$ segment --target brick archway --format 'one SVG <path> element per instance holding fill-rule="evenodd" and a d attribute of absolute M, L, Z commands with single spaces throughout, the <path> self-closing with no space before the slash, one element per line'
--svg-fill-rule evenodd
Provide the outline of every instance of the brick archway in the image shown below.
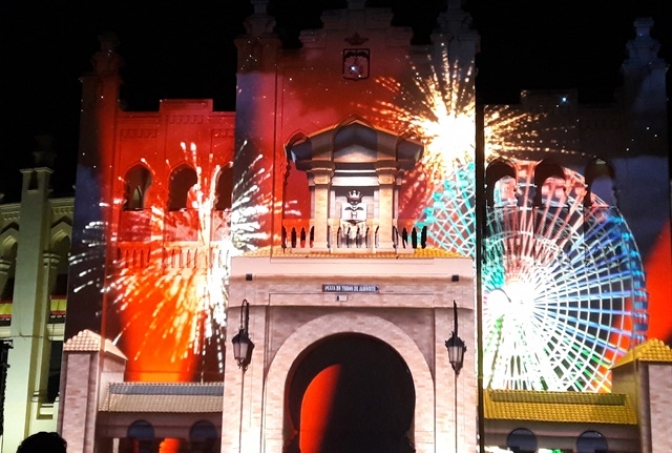
<path fill-rule="evenodd" d="M 434 383 L 430 369 L 420 349 L 408 334 L 394 324 L 379 317 L 353 312 L 344 312 L 322 316 L 299 327 L 282 345 L 277 352 L 269 368 L 266 383 L 266 401 L 264 411 L 266 446 L 265 451 L 282 451 L 285 438 L 289 433 L 284 432 L 284 410 L 285 388 L 288 374 L 300 354 L 314 343 L 326 337 L 341 333 L 361 333 L 378 339 L 386 343 L 396 351 L 406 363 L 411 373 L 416 394 L 416 403 L 414 417 L 414 433 L 416 438 L 426 438 L 428 433 L 434 431 Z"/>

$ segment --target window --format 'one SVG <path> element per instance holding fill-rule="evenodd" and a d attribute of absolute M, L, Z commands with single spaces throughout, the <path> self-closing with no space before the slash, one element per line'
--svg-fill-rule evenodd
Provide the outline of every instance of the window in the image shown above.
<path fill-rule="evenodd" d="M 603 435 L 596 431 L 586 431 L 579 436 L 577 440 L 577 453 L 608 453 L 608 447 L 607 442 Z"/>
<path fill-rule="evenodd" d="M 590 162 L 586 168 L 585 173 L 585 182 L 587 189 L 584 201 L 584 205 L 589 206 L 593 205 L 599 198 L 599 205 L 616 206 L 617 204 L 615 178 L 615 173 L 613 168 L 610 164 L 603 160 L 598 158 Z"/>
<path fill-rule="evenodd" d="M 519 428 L 510 433 L 507 438 L 507 448 L 508 448 L 515 453 L 533 453 L 537 451 L 537 440 L 535 435 L 529 429 Z"/>
<path fill-rule="evenodd" d="M 146 196 L 148 190 L 152 182 L 151 174 L 147 168 L 139 164 L 129 169 L 124 178 L 125 183 L 124 204 L 124 211 L 140 210 L 144 209 Z"/>
<path fill-rule="evenodd" d="M 195 170 L 190 166 L 183 164 L 174 169 L 170 175 L 168 209 L 170 211 L 178 211 L 190 208 L 194 200 L 189 198 L 194 195 L 192 189 L 197 182 L 197 175 Z"/>
<path fill-rule="evenodd" d="M 128 428 L 127 437 L 130 441 L 131 449 L 134 453 L 152 453 L 155 435 L 153 426 L 148 421 L 140 420 L 135 422 Z"/>
<path fill-rule="evenodd" d="M 214 209 L 217 211 L 221 211 L 230 210 L 232 206 L 233 178 L 233 171 L 231 163 L 228 165 L 223 167 L 220 171 L 217 179 L 216 192 L 216 197 Z"/>
<path fill-rule="evenodd" d="M 219 451 L 218 443 L 219 435 L 215 426 L 211 422 L 205 421 L 198 421 L 191 428 L 189 438 L 190 436 L 191 452 L 214 453 Z"/>

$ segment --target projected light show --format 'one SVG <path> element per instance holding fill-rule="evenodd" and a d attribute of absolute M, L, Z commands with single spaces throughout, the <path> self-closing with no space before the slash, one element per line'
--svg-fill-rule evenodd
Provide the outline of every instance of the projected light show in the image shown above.
<path fill-rule="evenodd" d="M 473 58 L 462 56 L 451 43 L 443 42 L 426 52 L 410 52 L 371 69 L 370 77 L 353 80 L 327 66 L 279 66 L 277 78 L 261 70 L 253 49 L 243 55 L 239 78 L 238 110 L 226 126 L 207 127 L 189 100 L 162 105 L 169 120 L 162 127 L 167 137 L 164 151 L 156 151 L 157 126 L 145 135 L 130 115 L 120 129 L 112 182 L 101 176 L 102 186 L 111 185 L 98 205 L 110 218 L 88 221 L 88 230 L 103 229 L 108 239 L 104 268 L 105 307 L 95 314 L 103 317 L 103 332 L 123 348 L 129 359 L 128 380 L 193 380 L 205 373 L 223 374 L 230 257 L 259 251 L 282 255 L 283 227 L 297 225 L 309 232 L 315 203 L 308 188 L 315 182 L 297 168 L 287 150 L 316 133 L 356 123 L 388 133 L 400 140 L 415 140 L 425 148 L 419 164 L 402 174 L 395 222 L 427 229 L 428 246 L 473 259 L 476 255 L 476 172 L 487 173 L 492 163 L 505 163 L 511 171 L 485 189 L 488 193 L 483 243 L 484 387 L 510 389 L 608 391 L 608 370 L 615 360 L 647 337 L 649 294 L 644 263 L 658 245 L 641 246 L 637 236 L 647 221 L 624 214 L 633 198 L 623 198 L 618 208 L 595 192 L 587 195 L 586 167 L 597 156 L 589 149 L 578 149 L 578 126 L 566 127 L 562 132 L 575 138 L 559 141 L 547 110 L 502 106 L 492 109 L 484 116 L 485 169 L 475 168 L 476 138 L 475 70 Z M 88 269 L 79 274 L 75 292 L 102 284 Z M 78 255 L 72 263 L 89 268 L 90 250 Z M 225 129 L 227 144 L 208 141 Z M 656 332 L 670 334 L 670 322 L 659 322 Z M 667 197 L 660 196 L 650 205 L 663 206 Z M 559 105 L 564 108 L 572 100 L 564 96 Z M 613 165 L 619 172 L 624 165 L 622 159 Z M 221 202 L 232 192 L 233 203 Z M 220 181 L 225 172 L 230 183 Z M 642 171 L 657 164 L 648 162 Z"/>
<path fill-rule="evenodd" d="M 515 161 L 514 177 L 489 189 L 494 197 L 488 209 L 484 242 L 483 286 L 485 387 L 506 389 L 604 391 L 609 389 L 608 368 L 633 345 L 645 340 L 647 323 L 647 296 L 642 262 L 632 234 L 619 211 L 592 193 L 590 203 L 585 202 L 586 186 L 583 176 L 574 170 L 556 168 L 552 178 L 535 179 L 536 162 Z M 450 64 L 444 47 L 440 58 L 430 59 L 429 71 L 422 72 L 413 64 L 414 83 L 404 85 L 394 80 L 380 79 L 380 83 L 405 102 L 399 105 L 382 102 L 376 113 L 391 118 L 391 127 L 407 124 L 424 140 L 428 150 L 423 161 L 424 175 L 410 175 L 433 188 L 426 200 L 420 227 L 427 227 L 431 245 L 475 258 L 475 236 L 476 218 L 474 146 L 469 138 L 474 129 L 473 102 L 462 88 L 468 86 L 469 74 L 462 81 L 458 64 Z M 540 158 L 564 154 L 580 158 L 576 151 L 544 147 L 539 137 L 544 131 L 534 130 L 533 122 L 545 119 L 542 114 L 528 115 L 501 107 L 486 118 L 486 159 L 491 163 L 500 156 L 531 155 Z"/>
<path fill-rule="evenodd" d="M 300 46 L 286 49 L 274 33 L 266 1 L 255 2 L 244 36 L 237 39 L 235 112 L 216 111 L 209 99 L 161 100 L 157 112 L 132 112 L 119 108 L 120 60 L 112 43 L 103 41 L 94 61 L 95 74 L 85 80 L 81 140 L 64 352 L 70 400 L 63 404 L 64 418 L 81 408 L 79 359 L 90 358 L 89 394 L 102 395 L 94 439 L 110 447 L 132 445 L 129 420 L 141 420 L 155 430 L 147 440 L 162 453 L 176 453 L 200 441 L 191 428 L 206 420 L 213 450 L 280 453 L 485 451 L 481 442 L 503 449 L 516 429 L 544 428 L 538 447 L 564 450 L 576 444 L 576 425 L 625 432 L 618 440 L 632 452 L 640 429 L 637 404 L 655 403 L 637 381 L 648 360 L 672 361 L 672 352 L 662 342 L 672 337 L 668 280 L 671 272 L 668 161 L 661 130 L 642 109 L 655 97 L 639 93 L 641 70 L 626 74 L 623 105 L 580 105 L 578 90 L 522 90 L 516 104 L 477 104 L 480 42 L 460 1 L 449 1 L 428 44 L 415 44 L 412 31 L 392 25 L 390 12 L 355 0 L 322 16 L 322 28 L 300 33 Z M 527 410 L 528 404 L 539 404 L 539 415 Z M 109 380 L 119 393 L 104 392 Z M 639 27 L 635 40 L 647 35 Z"/>
<path fill-rule="evenodd" d="M 504 176 L 491 191 L 494 206 L 488 207 L 484 241 L 483 276 L 484 358 L 485 386 L 489 388 L 551 390 L 606 391 L 609 387 L 608 370 L 614 359 L 625 354 L 631 344 L 642 342 L 646 334 L 646 292 L 643 279 L 643 268 L 633 237 L 618 210 L 594 197 L 589 207 L 584 204 L 585 187 L 583 178 L 572 170 L 555 168 L 562 173 L 544 181 L 539 198 L 535 196 L 535 168 L 543 168 L 545 164 L 520 161 L 510 170 L 518 177 Z M 473 194 L 466 190 L 473 169 L 459 171 L 444 186 L 444 192 L 436 194 L 433 204 L 427 208 L 427 216 L 442 224 L 455 223 L 460 228 L 447 228 L 433 233 L 433 239 L 446 247 L 473 255 L 474 242 L 468 237 L 454 235 L 454 231 L 471 231 L 475 224 Z"/>
<path fill-rule="evenodd" d="M 119 178 L 118 184 L 125 192 L 114 201 L 120 212 L 120 228 L 116 235 L 116 255 L 107 279 L 108 309 L 118 319 L 107 327 L 109 332 L 117 325 L 116 341 L 133 346 L 129 355 L 128 378 L 132 380 L 187 380 L 210 373 L 221 374 L 223 370 L 223 341 L 226 322 L 227 282 L 230 259 L 236 251 L 233 238 L 238 236 L 230 231 L 230 202 L 224 192 L 230 193 L 231 169 L 213 161 L 213 155 L 200 156 L 196 143 L 179 142 L 181 155 L 174 166 L 168 159 L 165 163 L 171 170 L 167 201 L 164 208 L 150 204 L 153 171 L 144 158 Z M 153 241 L 143 242 L 158 232 L 166 242 L 163 248 Z M 84 286 L 93 284 L 86 280 Z"/>

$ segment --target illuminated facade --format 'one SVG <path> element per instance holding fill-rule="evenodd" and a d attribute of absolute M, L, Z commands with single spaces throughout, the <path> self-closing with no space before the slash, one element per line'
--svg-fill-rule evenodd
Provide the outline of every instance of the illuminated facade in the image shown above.
<path fill-rule="evenodd" d="M 39 146 L 35 152 L 35 167 L 22 170 L 23 180 L 20 203 L 0 204 L 0 340 L 7 349 L 2 365 L 6 379 L 3 391 L 2 451 L 14 451 L 23 438 L 36 431 L 54 431 L 57 426 L 59 378 L 65 319 L 68 258 L 72 234 L 73 198 L 54 198 L 50 196 L 50 179 L 52 162 L 55 155 L 51 148 L 51 138 L 41 135 L 38 139 Z"/>
<path fill-rule="evenodd" d="M 666 424 L 656 394 L 672 385 L 669 348 L 647 338 L 671 339 L 672 318 L 664 312 L 671 293 L 664 279 L 672 272 L 664 67 L 646 20 L 636 21 L 637 36 L 628 45 L 622 100 L 612 106 L 579 106 L 574 91 L 524 92 L 519 105 L 482 107 L 475 104 L 475 58 L 480 42 L 459 2 L 450 1 L 429 46 L 410 46 L 411 31 L 390 26 L 391 12 L 351 0 L 345 9 L 323 13 L 323 29 L 303 32 L 301 50 L 282 49 L 262 0 L 246 23 L 247 34 L 237 40 L 239 62 L 236 112 L 214 112 L 210 100 L 163 100 L 158 112 L 125 112 L 118 105 L 120 59 L 112 36 L 102 37 L 93 72 L 83 78 L 83 107 L 59 427 L 73 452 L 160 451 L 328 452 L 333 451 L 474 451 L 480 440 L 499 447 L 540 448 L 595 452 L 606 441 L 611 451 L 662 451 L 667 447 L 659 429 Z M 254 342 L 250 362 L 239 368 L 225 331 L 239 323 Z M 444 345 L 455 322 L 468 346 L 459 378 L 452 370 Z M 535 414 L 532 407 L 560 414 L 554 419 Z"/>

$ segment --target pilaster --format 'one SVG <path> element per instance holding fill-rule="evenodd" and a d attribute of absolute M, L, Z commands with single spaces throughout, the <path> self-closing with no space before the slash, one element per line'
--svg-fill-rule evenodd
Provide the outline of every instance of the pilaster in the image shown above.
<path fill-rule="evenodd" d="M 9 371 L 7 378 L 7 388 L 12 390 L 6 393 L 4 412 L 4 448 L 8 451 L 15 451 L 21 441 L 29 432 L 31 419 L 38 417 L 31 408 L 40 406 L 30 404 L 37 393 L 39 401 L 45 360 L 48 356 L 48 335 L 46 326 L 48 319 L 48 274 L 44 265 L 44 254 L 49 244 L 50 209 L 49 202 L 49 181 L 52 170 L 45 168 L 22 169 L 23 179 L 20 218 L 20 226 L 15 273 L 15 279 L 10 336 L 13 342 L 13 347 L 8 356 Z"/>
<path fill-rule="evenodd" d="M 328 237 L 329 204 L 331 184 L 334 173 L 334 163 L 325 161 L 324 166 L 316 166 L 309 171 L 309 180 L 314 192 L 314 233 L 313 250 L 329 250 Z"/>
<path fill-rule="evenodd" d="M 379 191 L 379 219 L 380 223 L 378 231 L 378 236 L 379 240 L 378 249 L 388 251 L 394 250 L 393 235 L 393 230 L 394 214 L 395 208 L 394 204 L 398 170 L 395 164 L 383 161 L 376 163 L 376 172 L 378 177 Z"/>

